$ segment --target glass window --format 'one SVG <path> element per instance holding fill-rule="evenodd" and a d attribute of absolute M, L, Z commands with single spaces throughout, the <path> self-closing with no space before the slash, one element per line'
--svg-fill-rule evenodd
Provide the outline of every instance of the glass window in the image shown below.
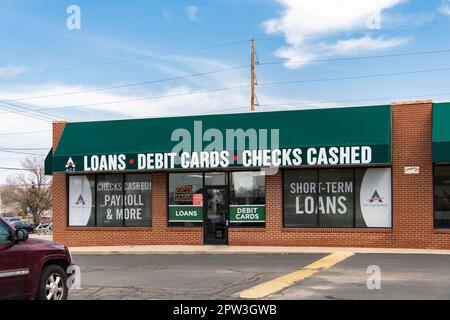
<path fill-rule="evenodd" d="M 391 228 L 391 168 L 343 168 L 341 169 L 320 169 L 284 170 L 284 227 L 322 227 L 326 228 L 357 227 L 376 227 Z"/>
<path fill-rule="evenodd" d="M 266 221 L 265 202 L 265 175 L 263 171 L 252 171 L 248 172 L 231 172 L 230 189 L 230 199 L 229 214 L 230 224 L 233 226 L 242 226 L 246 227 L 253 226 L 264 226 Z"/>
<path fill-rule="evenodd" d="M 450 228 L 450 166 L 435 166 L 434 169 L 434 224 L 435 228 Z"/>
<path fill-rule="evenodd" d="M 226 172 L 206 172 L 205 175 L 205 185 L 208 186 L 220 186 L 227 185 L 228 183 L 228 173 Z"/>
<path fill-rule="evenodd" d="M 380 227 L 391 228 L 391 212 L 392 208 L 391 201 L 391 168 L 359 168 L 355 170 L 355 226 L 360 228 L 369 227 Z"/>
<path fill-rule="evenodd" d="M 122 226 L 151 227 L 152 198 L 151 187 L 151 176 L 147 174 L 103 174 L 99 175 L 77 175 L 69 176 L 69 226 L 124 227 Z"/>
<path fill-rule="evenodd" d="M 319 170 L 319 180 L 318 187 L 319 195 L 316 203 L 319 216 L 319 223 L 320 227 L 353 227 L 354 210 L 353 199 L 353 169 L 325 169 L 323 170 Z"/>
<path fill-rule="evenodd" d="M 203 224 L 203 173 L 169 173 L 169 201 L 168 218 L 169 226 L 197 226 Z"/>
<path fill-rule="evenodd" d="M 0 220 L 0 244 L 3 244 L 11 242 L 11 236 L 9 232 L 9 228 L 2 222 Z"/>
<path fill-rule="evenodd" d="M 112 174 L 110 175 L 98 175 L 97 178 L 96 190 L 97 216 L 97 226 L 103 226 L 114 227 L 123 226 L 123 175 Z"/>
<path fill-rule="evenodd" d="M 95 176 L 79 175 L 72 176 L 69 176 L 69 221 L 68 226 L 95 226 Z"/>
<path fill-rule="evenodd" d="M 150 175 L 146 174 L 133 174 L 131 175 L 125 175 L 124 188 L 125 197 L 124 200 L 125 204 L 124 209 L 125 226 L 150 226 L 151 224 L 152 199 L 151 194 L 151 182 Z"/>
<path fill-rule="evenodd" d="M 318 196 L 317 184 L 318 176 L 318 170 L 306 169 L 304 170 L 286 170 L 284 173 L 284 227 L 314 227 L 318 226 L 318 218 L 316 212 L 316 203 Z"/>

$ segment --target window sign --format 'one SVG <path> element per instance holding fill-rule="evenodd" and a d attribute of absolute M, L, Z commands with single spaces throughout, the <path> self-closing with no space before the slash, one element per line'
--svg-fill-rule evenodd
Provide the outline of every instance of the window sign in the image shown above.
<path fill-rule="evenodd" d="M 69 219 L 68 226 L 95 226 L 95 176 L 79 175 L 74 176 L 69 176 L 69 195 L 68 199 L 69 203 Z"/>
<path fill-rule="evenodd" d="M 97 216 L 97 226 L 110 226 L 112 227 L 123 226 L 123 175 L 99 175 L 97 178 L 96 190 Z"/>
<path fill-rule="evenodd" d="M 323 227 L 327 228 L 356 227 L 391 227 L 391 168 L 361 168 L 353 169 L 348 168 L 344 169 L 324 169 L 288 170 L 284 172 L 284 227 Z"/>
<path fill-rule="evenodd" d="M 151 189 L 151 177 L 147 174 L 112 174 L 108 175 L 91 175 L 69 176 L 69 226 L 121 227 L 126 226 L 147 227 L 151 226 L 151 214 L 152 210 Z"/>
<path fill-rule="evenodd" d="M 263 171 L 250 171 L 246 172 L 231 172 L 230 194 L 229 221 L 231 226 L 240 226 L 244 227 L 255 226 L 265 226 L 266 219 L 265 200 L 265 175 Z"/>
<path fill-rule="evenodd" d="M 356 227 L 385 227 L 390 228 L 392 224 L 391 219 L 392 202 L 391 195 L 391 168 L 370 168 L 368 169 L 355 169 L 355 182 L 356 186 L 355 195 L 355 200 L 356 204 L 355 209 L 355 219 Z"/>
<path fill-rule="evenodd" d="M 254 204 L 252 205 L 230 205 L 229 209 L 230 219 L 229 217 L 230 223 L 234 224 L 241 223 L 265 223 L 265 205 L 260 205 Z"/>
<path fill-rule="evenodd" d="M 151 210 L 152 206 L 151 187 L 151 183 L 148 174 L 135 174 L 131 175 L 125 175 L 124 184 L 124 198 L 125 204 L 123 214 L 126 226 L 147 226 L 151 225 Z"/>
<path fill-rule="evenodd" d="M 197 226 L 203 223 L 203 173 L 169 173 L 169 197 L 168 220 L 170 226 Z"/>

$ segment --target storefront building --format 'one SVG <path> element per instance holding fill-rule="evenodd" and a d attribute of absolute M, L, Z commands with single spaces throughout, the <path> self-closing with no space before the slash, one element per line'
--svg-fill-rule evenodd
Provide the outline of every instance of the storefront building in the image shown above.
<path fill-rule="evenodd" d="M 46 160 L 46 172 L 53 175 L 54 211 L 54 240 L 73 246 L 167 244 L 196 245 L 210 244 L 274 246 L 333 246 L 450 249 L 450 104 L 419 101 L 388 105 L 272 112 L 74 123 L 53 122 L 53 146 Z"/>

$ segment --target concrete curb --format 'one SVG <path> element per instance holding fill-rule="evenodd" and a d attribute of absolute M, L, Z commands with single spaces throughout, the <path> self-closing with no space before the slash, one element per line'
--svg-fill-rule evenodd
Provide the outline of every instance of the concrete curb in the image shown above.
<path fill-rule="evenodd" d="M 196 246 L 162 245 L 160 246 L 148 245 L 150 246 L 113 246 L 91 247 L 73 247 L 69 248 L 71 253 L 75 255 L 102 255 L 129 254 L 140 255 L 163 254 L 291 254 L 314 253 L 324 253 L 345 252 L 373 254 L 423 254 L 450 255 L 450 250 L 424 249 L 402 249 L 374 248 L 342 247 L 273 247 L 251 246 L 211 246 L 213 245 Z"/>

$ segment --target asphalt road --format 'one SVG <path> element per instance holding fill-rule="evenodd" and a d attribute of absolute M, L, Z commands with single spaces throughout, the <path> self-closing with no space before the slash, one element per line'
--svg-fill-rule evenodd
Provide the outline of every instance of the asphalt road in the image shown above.
<path fill-rule="evenodd" d="M 71 299 L 237 299 L 239 292 L 259 284 L 299 269 L 325 256 L 325 254 L 261 254 L 255 255 L 245 254 L 235 255 L 231 254 L 193 255 L 78 255 L 74 257 L 75 261 L 81 268 L 81 290 L 71 290 L 69 297 Z M 270 295 L 266 299 L 450 299 L 450 255 L 360 254 L 356 254 L 332 267 L 298 283 L 278 293 Z M 369 275 L 366 268 L 371 265 L 379 266 L 381 273 L 381 288 L 369 290 L 366 285 Z"/>
<path fill-rule="evenodd" d="M 385 254 L 356 254 L 331 268 L 301 282 L 277 294 L 271 295 L 270 298 L 275 299 L 384 299 L 390 300 L 403 299 L 450 299 L 450 255 L 407 255 Z M 367 273 L 367 267 L 378 266 L 381 273 L 380 289 L 368 289 L 367 280 L 372 274 Z M 369 280 L 370 284 L 375 283 Z"/>

